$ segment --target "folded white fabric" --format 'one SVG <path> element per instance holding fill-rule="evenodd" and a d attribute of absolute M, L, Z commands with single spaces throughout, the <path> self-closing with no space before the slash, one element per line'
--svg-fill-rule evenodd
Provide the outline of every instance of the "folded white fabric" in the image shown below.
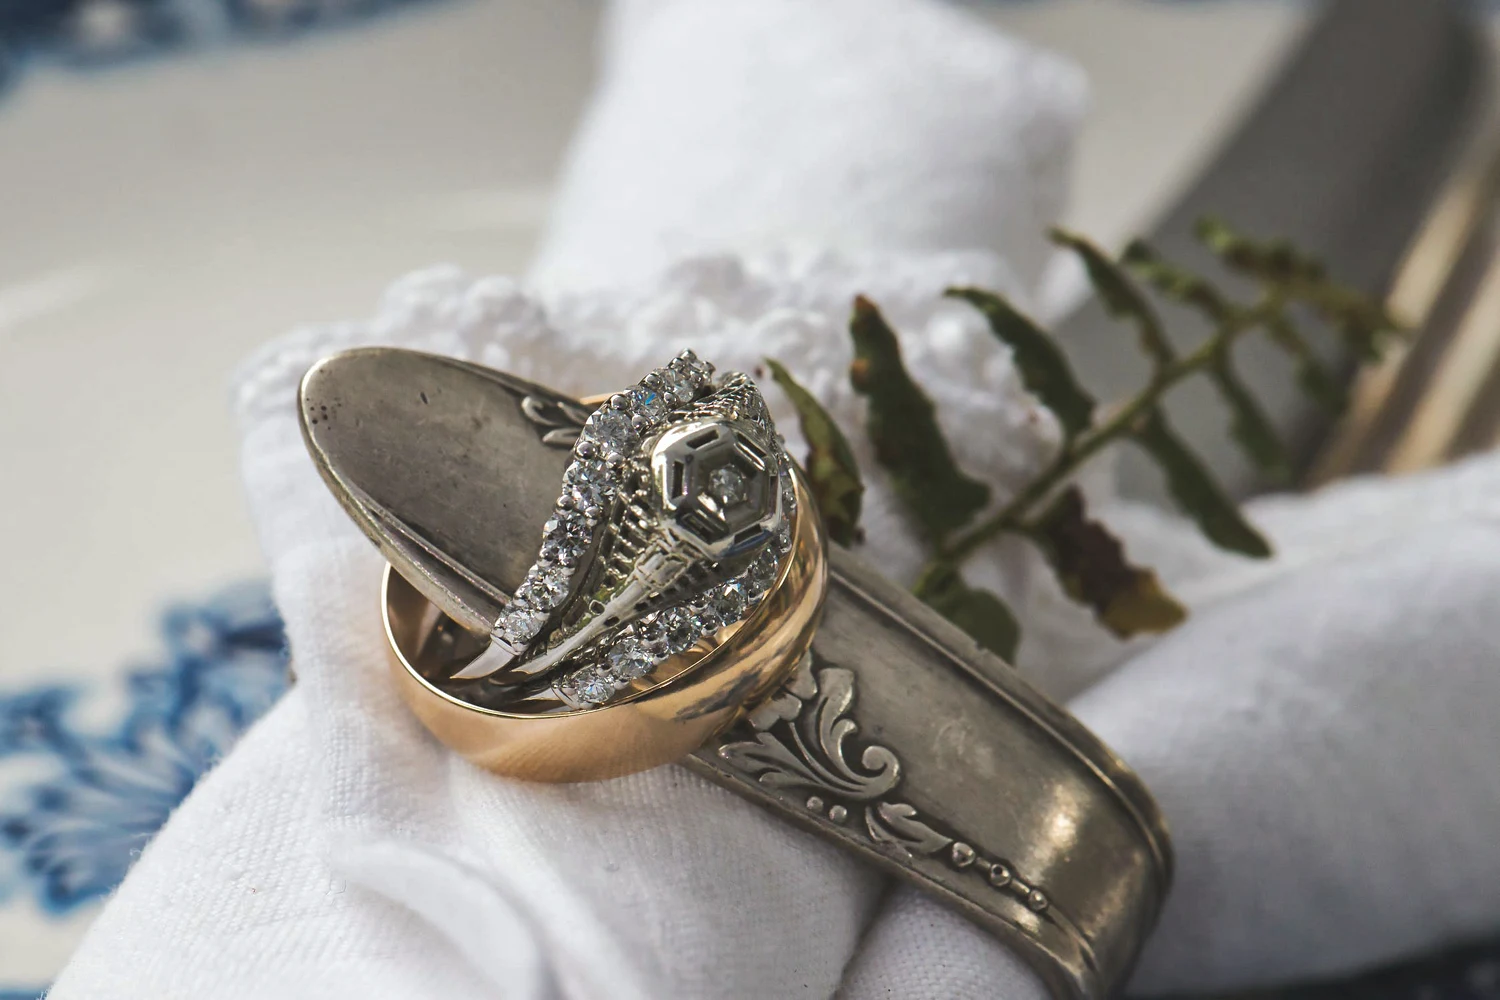
<path fill-rule="evenodd" d="M 675 0 L 622 0 L 610 6 L 603 39 L 600 89 L 577 139 L 532 278 L 547 288 L 591 287 L 646 279 L 669 262 L 705 252 L 753 252 L 792 244 L 856 254 L 872 249 L 918 251 L 993 250 L 1029 288 L 1050 256 L 1044 232 L 1062 209 L 1075 126 L 1084 106 L 1085 84 L 1077 68 L 990 32 L 963 11 L 903 0 L 766 0 L 725 4 Z"/>
<path fill-rule="evenodd" d="M 446 351 L 583 391 L 615 384 L 689 343 L 731 367 L 778 354 L 853 425 L 858 403 L 840 387 L 848 352 L 838 331 L 854 291 L 871 294 L 900 326 L 911 364 L 935 391 L 945 426 L 972 419 L 991 434 L 960 436 L 962 460 L 1005 490 L 1045 452 L 1051 430 L 1017 389 L 1007 361 L 966 315 L 936 300 L 945 282 L 967 279 L 1025 293 L 1029 244 L 1078 101 L 1072 72 L 922 0 L 828 0 L 818 5 L 735 0 L 711 8 L 668 0 L 622 4 L 613 21 L 608 82 L 582 140 L 544 269 L 545 295 L 437 269 L 397 284 L 371 322 L 298 334 L 258 359 L 241 384 L 246 478 L 300 675 L 294 690 L 197 789 L 141 858 L 55 987 L 54 998 L 407 997 L 1040 997 L 1039 984 L 1004 948 L 947 911 L 674 765 L 609 783 L 533 786 L 483 774 L 443 750 L 408 716 L 385 681 L 375 588 L 379 561 L 318 482 L 296 432 L 291 393 L 300 369 L 324 350 L 372 340 Z M 1479 933 L 1500 921 L 1500 901 L 1465 886 L 1497 884 L 1500 850 L 1486 834 L 1499 820 L 1499 626 L 1486 607 L 1500 576 L 1500 540 L 1489 504 L 1500 463 L 1486 462 L 1398 486 L 1362 485 L 1256 509 L 1286 553 L 1252 579 L 1157 516 L 1122 510 L 1134 547 L 1198 600 L 1190 623 L 1076 699 L 1077 712 L 1139 769 L 1161 800 L 1178 841 L 1179 883 L 1136 985 L 1142 989 L 1231 988 L 1344 969 Z M 772 147 L 693 167 L 614 217 L 587 190 L 643 162 L 630 143 L 691 134 L 693 118 L 657 136 L 646 123 L 658 107 L 713 108 L 714 94 L 667 99 L 677 86 L 714 90 L 738 118 L 796 118 L 886 113 L 863 105 L 870 51 L 903 65 L 886 69 L 933 95 L 889 98 L 887 108 L 950 108 L 974 116 L 938 150 L 921 124 L 888 117 L 885 131 L 909 135 L 889 184 L 878 177 L 886 156 L 850 138 L 798 169 L 869 178 L 870 190 L 919 189 L 918 178 L 955 194 L 918 224 L 902 221 L 902 200 L 874 206 L 828 182 L 822 217 L 806 206 L 785 217 L 813 245 L 867 239 L 863 252 L 699 256 L 657 279 L 630 271 L 631 239 L 665 259 L 680 230 L 732 247 L 764 237 L 711 195 L 748 170 L 785 167 Z M 872 476 L 869 550 L 901 575 L 916 553 L 878 475 Z M 985 553 L 974 575 L 1040 610 L 1046 585 L 1001 550 Z M 736 38 L 794 54 L 756 56 L 780 68 L 768 77 L 716 72 L 697 48 L 707 37 L 734 63 Z M 982 210 L 1007 228 L 1005 255 L 925 253 L 922 245 L 965 247 L 963 220 Z M 1055 690 L 1081 686 L 1091 674 L 1059 661 L 1044 629 L 1030 663 Z M 1020 162 L 1010 194 L 961 179 L 994 162 Z M 703 218 L 670 215 L 675 191 L 701 191 Z M 1447 516 L 1414 533 L 1404 525 L 1441 496 Z M 721 142 L 762 142 L 775 130 L 753 124 Z M 613 288 L 560 290 L 581 279 Z M 823 94 L 805 107 L 786 94 Z"/>

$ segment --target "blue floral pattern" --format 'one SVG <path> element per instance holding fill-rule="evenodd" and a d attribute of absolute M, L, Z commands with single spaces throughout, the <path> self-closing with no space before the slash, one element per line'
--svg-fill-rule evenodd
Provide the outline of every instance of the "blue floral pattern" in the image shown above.
<path fill-rule="evenodd" d="M 168 652 L 164 663 L 130 673 L 126 683 L 126 702 L 119 723 L 103 732 L 89 732 L 73 721 L 82 693 L 76 686 L 55 685 L 0 697 L 0 763 L 25 763 L 38 777 L 17 787 L 0 788 L 0 901 L 17 892 L 31 893 L 41 910 L 60 917 L 107 894 L 120 882 L 135 857 L 197 780 L 275 700 L 288 684 L 284 631 L 263 584 L 230 589 L 202 605 L 177 607 L 165 613 L 162 628 Z"/>

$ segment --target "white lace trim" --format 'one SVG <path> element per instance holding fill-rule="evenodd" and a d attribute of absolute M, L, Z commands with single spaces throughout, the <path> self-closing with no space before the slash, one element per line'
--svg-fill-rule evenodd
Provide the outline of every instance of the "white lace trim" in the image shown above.
<path fill-rule="evenodd" d="M 274 342 L 248 360 L 234 381 L 236 414 L 247 427 L 270 417 L 292 414 L 298 379 L 317 358 L 356 345 L 389 344 L 442 353 L 497 367 L 579 394 L 604 391 L 626 383 L 664 358 L 689 347 L 722 368 L 756 372 L 766 357 L 777 357 L 847 427 L 859 426 L 864 408 L 848 384 L 847 370 L 852 354 L 845 327 L 855 294 L 872 297 L 898 331 L 908 366 L 929 391 L 962 465 L 1006 490 L 1033 471 L 1057 437 L 1054 422 L 1019 385 L 1007 353 L 969 307 L 940 298 L 947 285 L 971 283 L 1017 293 L 1001 261 L 986 253 L 871 258 L 857 262 L 831 255 L 781 255 L 748 260 L 730 256 L 704 256 L 683 261 L 649 286 L 538 297 L 506 277 L 471 278 L 456 268 L 441 266 L 414 272 L 389 287 L 371 320 L 306 327 Z M 802 447 L 794 416 L 773 385 L 765 392 L 774 414 L 793 449 Z"/>
<path fill-rule="evenodd" d="M 865 402 L 851 390 L 846 372 L 853 355 L 846 327 L 856 293 L 874 300 L 898 332 L 907 365 L 932 398 L 957 460 L 967 472 L 992 484 L 997 502 L 1028 480 L 1049 457 L 1059 434 L 1053 417 L 1025 392 L 1004 349 L 971 306 L 942 298 L 942 289 L 958 283 L 993 288 L 1022 301 L 1006 267 L 992 254 L 890 255 L 857 260 L 832 255 L 706 256 L 687 259 L 646 286 L 564 294 L 536 294 L 503 277 L 471 278 L 454 267 L 433 267 L 402 278 L 386 292 L 371 320 L 306 328 L 274 342 L 246 363 L 236 381 L 236 411 L 247 433 L 268 421 L 294 419 L 296 383 L 311 363 L 332 352 L 356 345 L 387 344 L 446 354 L 503 369 L 579 395 L 616 389 L 683 349 L 691 348 L 723 370 L 738 369 L 759 376 L 764 357 L 780 359 L 846 429 L 867 484 L 863 517 L 867 540 L 862 552 L 895 580 L 909 584 L 923 562 L 928 548 L 913 530 L 861 432 Z M 1016 546 L 992 545 L 969 562 L 965 572 L 975 584 L 995 589 L 1023 611 L 1037 582 L 1028 579 L 1035 560 Z M 763 385 L 767 402 L 793 456 L 806 453 L 795 415 L 776 386 Z M 1088 490 L 1095 499 L 1108 494 L 1108 474 L 1091 475 Z"/>

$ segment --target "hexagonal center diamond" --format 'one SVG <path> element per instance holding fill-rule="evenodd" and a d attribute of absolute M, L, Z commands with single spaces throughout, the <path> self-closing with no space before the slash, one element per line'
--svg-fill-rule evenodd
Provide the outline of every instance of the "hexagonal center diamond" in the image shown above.
<path fill-rule="evenodd" d="M 664 512 L 672 518 L 678 531 L 692 537 L 717 559 L 759 546 L 780 524 L 776 466 L 762 429 L 747 421 L 735 420 L 690 421 L 666 431 L 653 448 L 652 468 Z"/>
<path fill-rule="evenodd" d="M 727 507 L 747 501 L 749 497 L 749 484 L 745 475 L 737 467 L 726 465 L 716 469 L 709 475 L 708 486 L 709 493 L 722 506 Z"/>

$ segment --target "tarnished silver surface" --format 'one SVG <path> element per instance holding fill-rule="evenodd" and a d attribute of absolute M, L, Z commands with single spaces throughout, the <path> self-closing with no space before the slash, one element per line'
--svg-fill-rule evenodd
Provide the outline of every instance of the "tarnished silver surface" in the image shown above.
<path fill-rule="evenodd" d="M 1102 998 L 1122 984 L 1160 909 L 1171 875 L 1171 851 L 1163 820 L 1141 782 L 1081 724 L 1027 685 L 1014 671 L 855 557 L 835 548 L 823 624 L 792 680 L 685 761 L 692 769 L 936 894 L 1018 950 L 1061 997 Z M 498 599 L 524 576 L 539 522 L 549 515 L 571 422 L 584 408 L 539 386 L 425 355 L 380 349 L 337 356 L 315 367 L 304 387 L 303 414 L 308 443 L 332 490 L 393 564 L 444 611 L 482 637 L 487 631 Z M 455 488 L 447 498 L 424 495 L 423 482 Z"/>
<path fill-rule="evenodd" d="M 1015 671 L 856 557 L 834 548 L 829 597 L 809 660 L 782 692 L 686 762 L 690 767 L 932 891 L 1024 953 L 1057 994 L 1097 998 L 1120 986 L 1156 917 L 1172 877 L 1171 845 L 1162 816 L 1139 779 L 1084 726 L 1026 684 Z"/>
<path fill-rule="evenodd" d="M 533 383 L 459 360 L 391 348 L 371 348 L 339 355 L 336 364 L 319 363 L 304 376 L 299 394 L 304 435 L 317 465 L 339 502 L 398 571 L 467 630 L 486 634 L 533 562 L 535 537 L 550 514 L 575 439 L 589 411 L 575 401 Z"/>

